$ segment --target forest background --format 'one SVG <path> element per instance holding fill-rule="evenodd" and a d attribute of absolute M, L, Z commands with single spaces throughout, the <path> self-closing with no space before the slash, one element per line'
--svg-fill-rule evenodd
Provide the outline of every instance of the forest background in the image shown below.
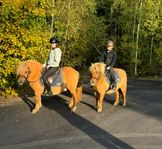
<path fill-rule="evenodd" d="M 49 38 L 56 36 L 60 39 L 60 45 L 59 45 L 63 52 L 62 61 L 62 66 L 70 66 L 87 75 L 89 66 L 94 62 L 98 62 L 100 55 L 97 49 L 101 52 L 105 49 L 105 44 L 108 39 L 114 40 L 115 44 L 115 50 L 117 53 L 117 62 L 116 66 L 126 70 L 128 77 L 156 77 L 160 78 L 162 74 L 162 4 L 161 0 L 0 0 L 0 94 L 2 95 L 11 94 L 16 95 L 17 83 L 16 70 L 18 62 L 30 59 L 34 59 L 42 63 L 44 63 L 50 49 Z"/>

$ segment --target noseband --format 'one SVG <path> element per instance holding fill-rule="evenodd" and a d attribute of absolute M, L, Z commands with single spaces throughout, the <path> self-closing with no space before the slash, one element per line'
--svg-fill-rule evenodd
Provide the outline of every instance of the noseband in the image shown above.
<path fill-rule="evenodd" d="M 19 75 L 19 77 L 22 77 L 26 79 L 27 80 L 30 73 L 30 70 L 28 66 L 28 71 L 27 76 L 23 75 Z"/>

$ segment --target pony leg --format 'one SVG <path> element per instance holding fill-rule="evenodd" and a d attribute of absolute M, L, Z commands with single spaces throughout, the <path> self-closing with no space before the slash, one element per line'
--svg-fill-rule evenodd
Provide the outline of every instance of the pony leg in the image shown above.
<path fill-rule="evenodd" d="M 117 89 L 115 93 L 116 95 L 115 103 L 112 105 L 117 106 L 119 103 L 119 91 Z"/>
<path fill-rule="evenodd" d="M 100 102 L 99 93 L 97 91 L 95 95 L 96 101 L 96 108 L 98 109 Z M 104 97 L 103 96 L 103 98 L 104 98 Z M 97 111 L 98 111 L 98 110 L 97 109 Z"/>
<path fill-rule="evenodd" d="M 103 103 L 104 94 L 100 94 L 99 97 L 98 103 L 97 112 L 101 112 L 102 111 L 102 107 Z"/>
<path fill-rule="evenodd" d="M 69 89 L 70 92 L 72 96 L 69 106 L 72 110 L 74 112 L 75 112 L 77 107 L 76 108 L 77 101 L 77 97 L 76 90 L 74 89 Z"/>
<path fill-rule="evenodd" d="M 74 104 L 73 101 L 74 100 L 72 96 L 69 103 L 69 108 L 72 108 L 73 104 Z"/>
<path fill-rule="evenodd" d="M 75 92 L 73 95 L 72 93 L 73 99 L 73 106 L 71 108 L 73 112 L 75 112 L 77 108 L 76 103 L 77 105 L 77 96 Z"/>
<path fill-rule="evenodd" d="M 75 89 L 76 97 L 75 96 L 75 95 L 72 96 L 70 100 L 69 106 L 71 109 L 74 104 L 74 101 L 76 99 L 76 104 L 81 100 L 82 94 L 82 85 L 80 82 L 77 86 L 76 91 Z M 75 99 L 74 99 L 74 98 L 75 98 Z"/>
<path fill-rule="evenodd" d="M 97 108 L 99 103 L 98 100 L 99 102 L 98 95 L 98 94 L 95 90 L 94 93 L 96 101 L 96 106 Z"/>
<path fill-rule="evenodd" d="M 81 83 L 78 83 L 76 90 L 77 100 L 78 103 L 81 99 L 82 97 L 82 90 L 83 88 Z"/>
<path fill-rule="evenodd" d="M 126 94 L 123 94 L 123 105 L 125 108 L 126 104 Z"/>
<path fill-rule="evenodd" d="M 126 104 L 126 91 L 123 89 L 121 89 L 123 101 L 123 105 L 125 108 Z"/>
<path fill-rule="evenodd" d="M 33 115 L 34 114 L 39 111 L 40 108 L 42 107 L 41 96 L 35 96 L 35 107 L 32 111 Z"/>

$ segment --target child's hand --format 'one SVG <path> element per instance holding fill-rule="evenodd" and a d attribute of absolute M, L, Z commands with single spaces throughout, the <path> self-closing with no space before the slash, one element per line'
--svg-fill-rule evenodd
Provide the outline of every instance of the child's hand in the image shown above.
<path fill-rule="evenodd" d="M 110 66 L 107 66 L 107 70 L 110 70 Z"/>
<path fill-rule="evenodd" d="M 47 65 L 46 68 L 49 69 L 50 67 L 50 65 Z"/>
<path fill-rule="evenodd" d="M 46 64 L 43 64 L 43 68 L 47 67 L 46 66 Z"/>

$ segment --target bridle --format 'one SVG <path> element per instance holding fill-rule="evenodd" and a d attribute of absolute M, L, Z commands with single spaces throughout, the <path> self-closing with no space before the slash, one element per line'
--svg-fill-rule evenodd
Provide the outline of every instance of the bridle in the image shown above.
<path fill-rule="evenodd" d="M 19 75 L 18 77 L 26 78 L 24 79 L 27 80 L 30 73 L 31 73 L 29 67 L 28 68 L 28 72 L 26 76 L 24 75 Z"/>
<path fill-rule="evenodd" d="M 102 78 L 101 77 L 102 73 L 100 72 L 99 71 L 98 77 L 93 78 L 98 81 Z"/>
<path fill-rule="evenodd" d="M 102 78 L 102 75 L 104 75 L 103 71 L 104 71 L 102 66 L 100 65 L 96 66 L 99 68 L 97 70 L 96 68 L 91 66 L 90 70 L 91 68 L 91 71 L 92 77 L 90 81 L 91 86 L 95 86 L 98 81 Z M 95 75 L 95 73 L 96 73 L 96 74 Z M 93 76 L 93 74 L 94 74 L 94 75 Z"/>
<path fill-rule="evenodd" d="M 93 84 L 96 84 L 101 78 L 102 74 L 103 73 L 99 72 L 98 77 L 93 77 L 95 78 L 92 77 L 90 81 L 90 83 L 92 86 L 96 86 Z M 95 83 L 94 81 L 95 79 Z"/>

